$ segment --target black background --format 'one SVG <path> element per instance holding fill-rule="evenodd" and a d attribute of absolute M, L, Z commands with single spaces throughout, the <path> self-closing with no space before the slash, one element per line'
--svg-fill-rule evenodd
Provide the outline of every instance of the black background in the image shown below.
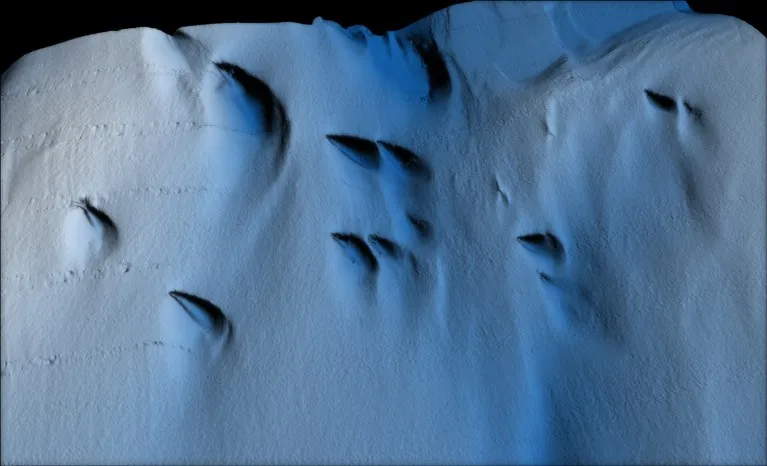
<path fill-rule="evenodd" d="M 138 6 L 134 3 L 101 4 L 97 9 L 91 3 L 57 2 L 52 6 L 47 3 L 17 1 L 12 9 L 8 8 L 2 20 L 2 62 L 0 68 L 4 71 L 15 61 L 28 52 L 78 37 L 107 31 L 146 26 L 156 28 L 171 33 L 180 27 L 193 25 L 236 22 L 247 23 L 292 22 L 309 24 L 318 16 L 338 23 L 345 27 L 356 24 L 363 24 L 376 33 L 400 29 L 438 10 L 460 2 L 456 1 L 424 1 L 412 0 L 404 4 L 376 2 L 352 2 L 309 1 L 298 3 L 277 0 L 272 2 L 253 1 L 243 4 L 212 3 L 198 4 L 191 2 L 175 5 L 164 2 Z M 735 16 L 749 23 L 765 34 L 763 8 L 759 1 L 692 1 L 687 2 L 694 11 Z"/>

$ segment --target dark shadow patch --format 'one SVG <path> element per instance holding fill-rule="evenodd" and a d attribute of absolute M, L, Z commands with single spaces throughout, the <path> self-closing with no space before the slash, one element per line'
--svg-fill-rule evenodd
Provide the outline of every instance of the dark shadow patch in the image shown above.
<path fill-rule="evenodd" d="M 372 141 L 354 136 L 342 135 L 326 135 L 326 138 L 340 151 L 347 157 L 354 162 L 367 169 L 378 170 L 380 166 L 380 154 L 377 145 Z"/>
<path fill-rule="evenodd" d="M 564 247 L 557 237 L 550 232 L 544 233 L 536 233 L 517 237 L 517 239 L 524 248 L 532 252 L 540 255 L 547 256 L 558 261 L 562 260 L 564 255 Z"/>
<path fill-rule="evenodd" d="M 698 121 L 702 120 L 703 113 L 701 112 L 703 111 L 698 108 L 694 107 L 686 101 L 683 104 L 683 105 L 685 109 L 694 119 Z"/>
<path fill-rule="evenodd" d="M 356 235 L 345 233 L 332 233 L 331 236 L 345 251 L 352 262 L 362 265 L 372 271 L 378 270 L 378 262 L 375 256 L 363 239 Z"/>
<path fill-rule="evenodd" d="M 428 79 L 429 91 L 429 97 L 432 101 L 448 97 L 452 89 L 451 77 L 444 57 L 433 38 L 415 38 L 411 39 L 414 48 L 419 55 L 426 69 Z"/>
<path fill-rule="evenodd" d="M 402 254 L 402 250 L 397 243 L 381 236 L 373 234 L 368 236 L 368 241 L 374 249 L 378 251 L 379 253 L 396 259 L 400 258 Z"/>
<path fill-rule="evenodd" d="M 265 123 L 265 131 L 271 135 L 278 132 L 279 142 L 279 153 L 283 155 L 286 151 L 291 131 L 291 126 L 285 106 L 272 90 L 265 82 L 249 73 L 239 66 L 226 62 L 216 62 L 215 65 L 220 71 L 228 74 L 237 82 L 241 85 L 248 95 L 260 103 L 263 110 L 262 116 Z"/>
<path fill-rule="evenodd" d="M 408 149 L 394 144 L 383 141 L 376 141 L 380 146 L 393 155 L 401 169 L 409 176 L 427 181 L 431 180 L 432 175 L 428 164 L 420 157 Z"/>
<path fill-rule="evenodd" d="M 107 233 L 113 235 L 116 240 L 118 231 L 115 223 L 106 213 L 92 205 L 87 197 L 83 197 L 78 201 L 72 203 L 73 206 L 82 210 L 88 222 L 91 226 L 95 226 L 94 221 L 101 223 Z"/>
<path fill-rule="evenodd" d="M 677 106 L 676 101 L 672 98 L 655 92 L 648 89 L 645 89 L 644 91 L 647 98 L 655 107 L 661 110 L 669 112 L 677 112 Z"/>
<path fill-rule="evenodd" d="M 218 306 L 203 298 L 182 291 L 174 290 L 168 293 L 182 308 L 189 316 L 193 320 L 207 331 L 217 334 L 222 334 L 227 326 L 228 320 Z"/>
<path fill-rule="evenodd" d="M 424 219 L 418 217 L 408 213 L 407 218 L 411 224 L 422 238 L 430 238 L 433 234 L 433 228 L 430 222 Z"/>

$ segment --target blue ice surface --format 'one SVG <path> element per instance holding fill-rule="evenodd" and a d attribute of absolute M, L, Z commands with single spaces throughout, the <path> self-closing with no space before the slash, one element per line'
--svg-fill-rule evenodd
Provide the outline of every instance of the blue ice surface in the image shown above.
<path fill-rule="evenodd" d="M 692 11 L 685 1 L 661 1 L 657 2 L 643 1 L 608 2 L 556 1 L 546 1 L 544 8 L 551 21 L 556 36 L 562 47 L 569 55 L 577 57 L 591 53 L 612 37 L 640 23 L 659 15 L 674 13 L 688 13 Z"/>
<path fill-rule="evenodd" d="M 618 34 L 658 15 L 677 13 L 688 13 L 692 11 L 685 1 L 605 1 L 601 2 L 563 1 L 547 1 L 542 4 L 550 20 L 555 36 L 567 55 L 576 60 L 592 53 L 608 40 Z M 356 25 L 344 28 L 337 24 L 330 23 L 351 39 L 364 47 L 365 60 L 385 78 L 384 82 L 397 87 L 405 93 L 424 98 L 428 96 L 430 91 L 430 77 L 424 66 L 423 59 L 409 41 L 396 31 L 380 35 L 374 34 L 364 26 Z"/>
<path fill-rule="evenodd" d="M 672 2 L 677 10 L 677 11 L 685 13 L 690 13 L 693 11 L 692 10 L 689 6 L 686 1 L 676 1 L 676 0 Z"/>

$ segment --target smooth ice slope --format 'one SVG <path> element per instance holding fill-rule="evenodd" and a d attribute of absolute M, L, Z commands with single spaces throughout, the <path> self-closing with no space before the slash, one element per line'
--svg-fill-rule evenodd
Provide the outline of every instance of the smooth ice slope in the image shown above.
<path fill-rule="evenodd" d="M 187 28 L 172 36 L 143 28 L 83 38 L 27 55 L 2 76 L 2 451 L 3 463 L 560 463 L 756 463 L 765 461 L 765 37 L 733 18 L 674 13 L 671 2 L 654 4 L 668 12 L 628 30 L 628 15 L 603 30 L 594 29 L 593 4 L 496 3 L 459 4 L 401 31 L 380 37 L 320 20 L 311 25 L 222 25 Z"/>

